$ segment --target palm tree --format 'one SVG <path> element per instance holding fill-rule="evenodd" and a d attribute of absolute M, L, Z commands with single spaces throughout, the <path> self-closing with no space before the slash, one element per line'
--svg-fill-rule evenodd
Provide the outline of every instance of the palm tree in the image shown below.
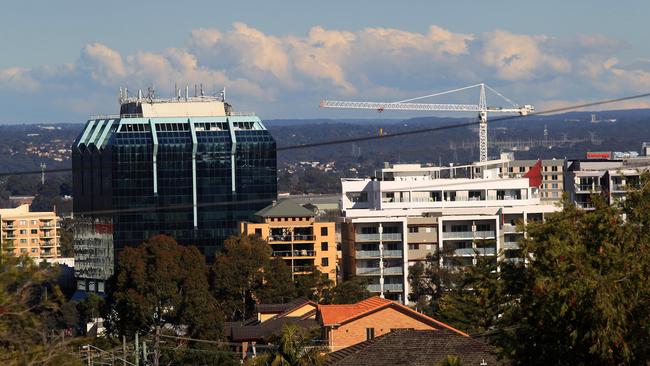
<path fill-rule="evenodd" d="M 438 365 L 439 366 L 462 366 L 462 363 L 459 357 L 451 355 L 447 355 L 447 357 L 441 361 Z"/>
<path fill-rule="evenodd" d="M 310 346 L 310 341 L 308 336 L 306 330 L 294 324 L 287 324 L 283 326 L 281 335 L 277 347 L 273 347 L 270 351 L 251 360 L 249 366 L 318 366 L 323 365 L 324 361 L 323 353 L 324 349 L 319 346 Z"/>

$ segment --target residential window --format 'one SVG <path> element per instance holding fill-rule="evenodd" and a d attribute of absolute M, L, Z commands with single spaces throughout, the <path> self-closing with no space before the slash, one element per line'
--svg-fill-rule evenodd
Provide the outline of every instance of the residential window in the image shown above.
<path fill-rule="evenodd" d="M 21 248 L 20 251 L 22 253 L 27 253 L 27 248 Z"/>
<path fill-rule="evenodd" d="M 328 243 L 326 242 L 322 242 L 321 245 L 321 251 L 325 252 L 328 251 Z"/>
<path fill-rule="evenodd" d="M 557 180 L 558 178 L 558 176 L 556 175 L 552 175 L 552 180 Z"/>
<path fill-rule="evenodd" d="M 31 224 L 34 225 L 38 224 L 37 223 L 37 220 L 31 220 Z"/>
<path fill-rule="evenodd" d="M 553 172 L 557 172 L 558 171 L 558 167 L 557 166 L 553 166 L 552 169 Z"/>
<path fill-rule="evenodd" d="M 325 267 L 329 266 L 329 258 L 324 257 L 326 258 L 321 258 L 321 266 Z"/>
<path fill-rule="evenodd" d="M 23 226 L 27 224 L 27 221 L 25 220 L 20 220 L 20 225 Z"/>
<path fill-rule="evenodd" d="M 366 328 L 366 339 L 369 340 L 373 339 L 375 337 L 375 333 L 374 328 Z"/>
<path fill-rule="evenodd" d="M 419 250 L 419 244 L 409 244 L 409 250 Z"/>
<path fill-rule="evenodd" d="M 553 183 L 552 186 L 553 189 L 557 189 L 558 188 L 558 184 L 557 183 Z"/>
<path fill-rule="evenodd" d="M 255 228 L 255 235 L 261 237 L 262 235 L 262 229 L 260 228 Z"/>
<path fill-rule="evenodd" d="M 321 236 L 327 236 L 328 234 L 328 228 L 326 227 L 321 227 Z"/>
<path fill-rule="evenodd" d="M 31 229 L 31 234 L 38 234 L 38 229 Z"/>
<path fill-rule="evenodd" d="M 361 192 L 347 192 L 346 195 L 350 201 L 354 203 L 359 202 L 368 202 L 368 194 L 365 190 Z"/>
<path fill-rule="evenodd" d="M 37 248 L 32 248 L 31 251 L 33 253 L 37 253 Z"/>
<path fill-rule="evenodd" d="M 409 233 L 418 233 L 419 230 L 418 227 L 414 226 L 410 227 L 409 228 Z"/>
<path fill-rule="evenodd" d="M 508 170 L 510 173 L 513 173 L 513 167 L 509 167 Z"/>
<path fill-rule="evenodd" d="M 519 172 L 522 173 L 525 171 L 525 167 L 519 167 Z"/>
<path fill-rule="evenodd" d="M 27 244 L 27 239 L 20 239 L 20 243 L 23 244 Z"/>
<path fill-rule="evenodd" d="M 21 230 L 18 232 L 22 235 L 26 235 L 27 234 L 27 230 L 22 229 L 23 230 Z"/>

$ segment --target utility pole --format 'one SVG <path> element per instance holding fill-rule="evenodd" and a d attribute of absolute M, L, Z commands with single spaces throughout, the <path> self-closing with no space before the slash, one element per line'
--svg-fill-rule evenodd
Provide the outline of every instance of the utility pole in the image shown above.
<path fill-rule="evenodd" d="M 138 366 L 139 366 L 139 360 L 140 356 L 139 351 L 139 339 L 137 331 L 135 334 L 135 365 Z"/>
<path fill-rule="evenodd" d="M 126 337 L 124 334 L 122 338 L 123 344 L 123 357 L 124 355 L 123 365 L 125 366 L 127 365 L 126 361 L 127 357 L 126 346 Z"/>
<path fill-rule="evenodd" d="M 160 327 L 156 326 L 155 340 L 154 353 L 154 358 L 153 362 L 154 366 L 159 366 L 160 352 Z"/>

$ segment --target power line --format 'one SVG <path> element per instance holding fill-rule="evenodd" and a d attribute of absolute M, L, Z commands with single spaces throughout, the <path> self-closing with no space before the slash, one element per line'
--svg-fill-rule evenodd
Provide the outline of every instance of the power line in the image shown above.
<path fill-rule="evenodd" d="M 391 138 L 417 134 L 434 132 L 477 125 L 481 122 L 473 121 L 465 123 L 448 125 L 421 129 L 406 131 L 385 135 L 376 135 L 333 140 L 311 143 L 276 147 L 276 151 L 280 152 L 308 148 L 356 142 Z M 650 93 L 644 93 L 635 95 L 612 99 L 603 100 L 599 101 L 536 112 L 532 112 L 525 116 L 518 115 L 495 118 L 490 120 L 490 124 L 522 118 L 569 111 L 577 109 L 602 105 L 643 98 L 650 97 Z M 0 177 L 29 175 L 47 173 L 71 172 L 73 168 L 61 168 L 59 169 L 40 170 L 16 172 L 0 172 Z"/>

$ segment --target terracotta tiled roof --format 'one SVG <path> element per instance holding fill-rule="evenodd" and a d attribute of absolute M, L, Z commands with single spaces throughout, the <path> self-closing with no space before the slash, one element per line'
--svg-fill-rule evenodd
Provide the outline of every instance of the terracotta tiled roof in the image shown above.
<path fill-rule="evenodd" d="M 392 365 L 430 366 L 438 364 L 449 355 L 459 357 L 463 365 L 479 365 L 484 364 L 488 366 L 498 365 L 494 347 L 472 338 L 463 336 L 447 330 L 408 330 L 397 330 L 364 342 L 328 354 L 326 365 L 333 366 L 362 365 L 367 366 Z"/>
<path fill-rule="evenodd" d="M 318 305 L 319 322 L 323 326 L 330 326 L 339 325 L 373 312 L 380 310 L 387 307 L 393 307 L 411 316 L 419 319 L 423 322 L 429 324 L 435 328 L 440 329 L 444 328 L 464 336 L 469 336 L 469 335 L 446 324 L 413 310 L 408 307 L 391 300 L 384 299 L 376 296 L 359 302 L 355 304 L 335 305 Z"/>

